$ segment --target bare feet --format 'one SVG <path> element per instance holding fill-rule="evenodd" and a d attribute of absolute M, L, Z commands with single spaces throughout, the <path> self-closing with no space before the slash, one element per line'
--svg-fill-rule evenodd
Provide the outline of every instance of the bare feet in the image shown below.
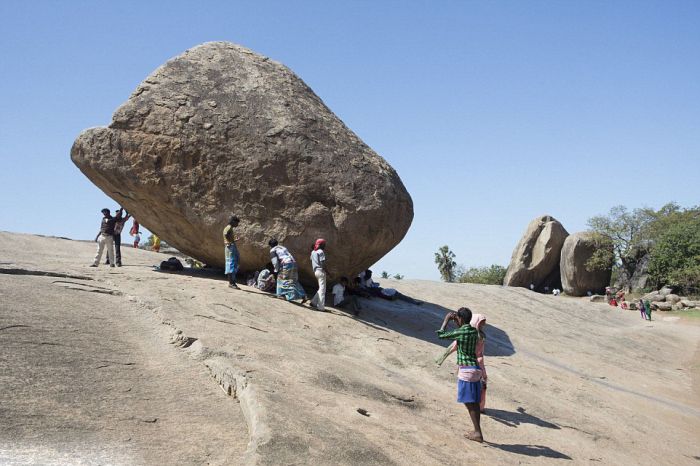
<path fill-rule="evenodd" d="M 473 432 L 471 432 L 464 435 L 469 440 L 481 443 L 483 442 L 483 437 L 481 433 Z"/>

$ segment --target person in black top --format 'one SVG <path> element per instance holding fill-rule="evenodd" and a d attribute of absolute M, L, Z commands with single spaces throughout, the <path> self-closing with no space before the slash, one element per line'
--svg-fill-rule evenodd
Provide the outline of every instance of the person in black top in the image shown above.
<path fill-rule="evenodd" d="M 113 233 L 115 252 L 116 264 L 117 268 L 122 266 L 121 253 L 121 233 L 123 230 L 125 224 L 131 216 L 127 212 L 125 217 L 123 215 L 125 212 L 123 208 L 118 209 L 120 210 L 115 211 L 116 214 L 114 218 L 115 220 L 114 235 Z M 110 264 L 109 256 L 107 258 L 105 264 Z"/>
<path fill-rule="evenodd" d="M 98 267 L 105 247 L 107 247 L 107 253 L 111 267 L 115 267 L 114 232 L 116 222 L 116 218 L 112 217 L 109 209 L 106 208 L 101 210 L 103 217 L 100 228 L 100 231 L 95 239 L 98 244 L 97 254 L 91 267 Z"/>

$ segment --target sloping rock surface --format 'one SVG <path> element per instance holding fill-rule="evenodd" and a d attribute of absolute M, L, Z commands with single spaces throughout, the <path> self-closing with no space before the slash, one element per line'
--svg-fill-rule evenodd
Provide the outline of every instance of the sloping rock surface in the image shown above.
<path fill-rule="evenodd" d="M 89 267 L 95 252 L 95 243 L 0 232 L 0 340 L 4 347 L 0 365 L 0 464 L 105 464 L 408 465 L 600 464 L 605 465 L 696 464 L 700 423 L 700 327 L 690 318 L 654 314 L 652 323 L 641 319 L 638 313 L 615 311 L 605 303 L 589 303 L 588 299 L 536 294 L 522 288 L 412 280 L 380 280 L 381 284 L 425 302 L 419 306 L 399 300 L 360 299 L 363 308 L 357 317 L 328 306 L 325 313 L 277 299 L 246 286 L 232 291 L 221 276 L 202 269 L 162 274 L 149 267 L 167 255 L 131 248 L 123 250 L 124 268 Z M 434 336 L 447 312 L 465 305 L 486 316 L 487 407 L 481 421 L 488 447 L 464 439 L 470 422 L 465 406 L 456 402 L 456 355 L 437 368 L 434 361 L 450 343 Z M 650 335 L 664 350 L 652 351 L 653 363 L 639 354 L 650 354 Z"/>
<path fill-rule="evenodd" d="M 310 247 L 318 236 L 327 239 L 330 275 L 352 274 L 373 264 L 402 240 L 413 219 L 412 201 L 395 170 L 345 126 L 299 77 L 283 65 L 232 43 L 214 42 L 197 46 L 165 63 L 142 82 L 126 103 L 116 110 L 110 127 L 91 128 L 78 135 L 70 154 L 73 161 L 94 184 L 132 213 L 146 227 L 183 252 L 209 264 L 224 266 L 222 231 L 232 214 L 241 217 L 238 247 L 241 253 L 241 271 L 259 269 L 269 262 L 267 240 L 273 236 L 292 251 L 307 279 L 312 277 L 309 261 Z"/>
<path fill-rule="evenodd" d="M 605 287 L 609 285 L 611 276 L 611 269 L 589 271 L 586 267 L 586 263 L 592 256 L 598 248 L 593 235 L 588 232 L 579 232 L 568 236 L 564 242 L 561 253 L 560 270 L 563 291 L 572 296 L 585 296 L 589 290 L 594 293 L 604 291 Z"/>
<path fill-rule="evenodd" d="M 568 234 L 559 221 L 548 215 L 544 215 L 531 221 L 522 237 L 514 250 L 504 281 L 504 285 L 513 286 L 528 287 L 533 283 L 538 291 L 547 286 L 551 288 L 560 286 L 559 265 L 561 249 Z"/>

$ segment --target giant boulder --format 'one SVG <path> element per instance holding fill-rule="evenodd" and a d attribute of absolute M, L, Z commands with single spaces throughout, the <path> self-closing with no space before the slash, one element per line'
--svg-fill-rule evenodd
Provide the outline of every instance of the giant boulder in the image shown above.
<path fill-rule="evenodd" d="M 600 247 L 593 234 L 589 232 L 580 232 L 568 236 L 564 242 L 561 252 L 560 263 L 560 274 L 562 282 L 562 288 L 566 294 L 574 296 L 585 296 L 589 290 L 594 293 L 603 291 L 610 283 L 612 269 L 608 268 L 604 270 L 590 270 L 586 267 L 586 263 Z"/>
<path fill-rule="evenodd" d="M 240 46 L 223 42 L 204 43 L 166 62 L 143 81 L 124 104 L 117 109 L 109 126 L 83 130 L 71 149 L 71 159 L 91 181 L 135 216 L 143 225 L 182 252 L 211 265 L 224 266 L 222 231 L 233 213 L 242 219 L 237 231 L 242 272 L 262 268 L 269 260 L 268 238 L 275 237 L 294 254 L 306 279 L 312 279 L 308 251 L 316 238 L 325 237 L 331 275 L 352 274 L 369 267 L 401 241 L 414 218 L 412 200 L 394 169 L 347 127 L 298 76 L 283 65 Z"/>
<path fill-rule="evenodd" d="M 544 215 L 530 222 L 524 234 L 514 250 L 504 281 L 504 285 L 509 286 L 529 287 L 531 283 L 535 285 L 536 290 L 542 290 L 546 285 L 551 289 L 561 286 L 559 271 L 560 252 L 568 233 L 559 221 L 548 215 Z"/>

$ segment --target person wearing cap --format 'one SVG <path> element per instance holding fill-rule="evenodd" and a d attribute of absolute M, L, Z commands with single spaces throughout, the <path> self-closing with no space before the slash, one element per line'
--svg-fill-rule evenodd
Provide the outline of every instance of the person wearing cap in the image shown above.
<path fill-rule="evenodd" d="M 110 263 L 110 267 L 115 267 L 114 234 L 116 219 L 111 216 L 110 209 L 106 208 L 102 210 L 103 218 L 101 223 L 100 230 L 95 240 L 98 244 L 97 253 L 91 267 L 98 267 L 101 260 L 104 249 L 107 248 L 107 255 Z"/>
<path fill-rule="evenodd" d="M 320 238 L 316 240 L 310 256 L 313 272 L 318 282 L 319 288 L 317 292 L 313 297 L 311 301 L 311 305 L 321 311 L 325 311 L 326 279 L 326 259 L 324 250 L 326 243 L 325 239 Z"/>

